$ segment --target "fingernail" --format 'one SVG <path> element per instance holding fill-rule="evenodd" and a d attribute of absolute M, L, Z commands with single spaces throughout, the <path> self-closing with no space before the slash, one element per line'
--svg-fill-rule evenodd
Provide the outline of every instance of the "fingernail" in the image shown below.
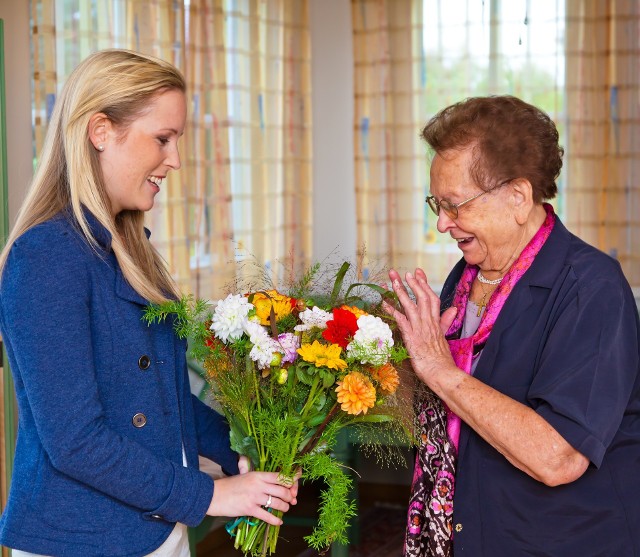
<path fill-rule="evenodd" d="M 395 287 L 399 287 L 400 285 L 400 283 L 397 279 L 393 281 L 394 288 Z"/>
<path fill-rule="evenodd" d="M 407 272 L 406 276 L 408 277 L 406 278 L 413 278 L 413 276 L 411 272 Z"/>

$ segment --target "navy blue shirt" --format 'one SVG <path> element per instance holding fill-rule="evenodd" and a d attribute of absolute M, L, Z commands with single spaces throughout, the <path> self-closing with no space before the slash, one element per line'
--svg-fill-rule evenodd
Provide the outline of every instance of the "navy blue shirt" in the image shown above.
<path fill-rule="evenodd" d="M 591 460 L 587 471 L 576 482 L 556 487 L 547 487 L 516 468 L 464 423 L 462 427 L 453 517 L 455 556 L 481 557 L 555 556 L 559 557 L 640 556 L 640 329 L 634 296 L 617 262 L 571 234 L 558 219 L 551 235 L 503 307 L 480 358 L 474 377 L 508 396 L 528 406 L 550 423 L 572 446 Z M 451 273 L 442 291 L 443 309 L 449 304 L 465 263 L 461 260 Z"/>

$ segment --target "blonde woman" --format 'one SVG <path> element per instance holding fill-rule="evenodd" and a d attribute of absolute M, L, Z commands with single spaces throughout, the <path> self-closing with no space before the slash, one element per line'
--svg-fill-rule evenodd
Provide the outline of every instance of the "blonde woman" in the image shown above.
<path fill-rule="evenodd" d="M 117 556 L 188 556 L 187 526 L 197 526 L 206 515 L 253 516 L 274 524 L 281 522 L 263 507 L 285 511 L 296 502 L 297 488 L 280 485 L 276 474 L 251 472 L 238 475 L 238 457 L 229 447 L 227 425 L 221 417 L 190 394 L 184 344 L 173 335 L 171 322 L 148 327 L 140 320 L 146 304 L 176 297 L 177 288 L 143 227 L 143 212 L 150 210 L 168 172 L 181 167 L 177 144 L 184 129 L 186 117 L 185 81 L 179 72 L 167 62 L 129 51 L 113 50 L 94 53 L 76 68 L 58 97 L 36 175 L 0 259 L 0 328 L 15 381 L 19 412 L 18 441 L 8 504 L 0 520 L 0 544 L 14 548 L 14 555 Z M 198 469 L 198 453 L 218 462 L 230 476 L 214 481 Z M 239 467 L 248 470 L 243 458 Z"/>

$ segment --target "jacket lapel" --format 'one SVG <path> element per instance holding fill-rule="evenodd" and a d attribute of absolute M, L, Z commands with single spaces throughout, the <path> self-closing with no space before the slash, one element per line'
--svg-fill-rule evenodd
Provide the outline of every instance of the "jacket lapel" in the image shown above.
<path fill-rule="evenodd" d="M 125 278 L 119 266 L 116 267 L 116 295 L 121 298 L 128 301 L 144 306 L 148 305 L 149 301 L 144 298 L 136 291 L 130 285 Z"/>

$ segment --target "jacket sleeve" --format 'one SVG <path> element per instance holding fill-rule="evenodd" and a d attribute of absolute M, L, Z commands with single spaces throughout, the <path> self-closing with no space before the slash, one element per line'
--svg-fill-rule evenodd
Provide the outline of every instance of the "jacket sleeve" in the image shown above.
<path fill-rule="evenodd" d="M 230 448 L 228 423 L 224 417 L 201 401 L 196 396 L 192 395 L 198 440 L 198 453 L 208 458 L 219 464 L 227 475 L 233 475 L 238 474 L 238 454 Z"/>
<path fill-rule="evenodd" d="M 213 481 L 206 474 L 158 456 L 134 440 L 119 434 L 107 425 L 96 378 L 91 337 L 102 332 L 91 330 L 90 306 L 92 283 L 88 266 L 89 257 L 93 257 L 72 233 L 58 230 L 43 232 L 36 227 L 21 237 L 12 248 L 2 277 L 1 298 L 3 328 L 13 355 L 17 388 L 23 389 L 42 446 L 54 468 L 71 478 L 105 494 L 139 509 L 145 517 L 183 523 L 194 526 L 201 522 L 212 499 Z"/>

